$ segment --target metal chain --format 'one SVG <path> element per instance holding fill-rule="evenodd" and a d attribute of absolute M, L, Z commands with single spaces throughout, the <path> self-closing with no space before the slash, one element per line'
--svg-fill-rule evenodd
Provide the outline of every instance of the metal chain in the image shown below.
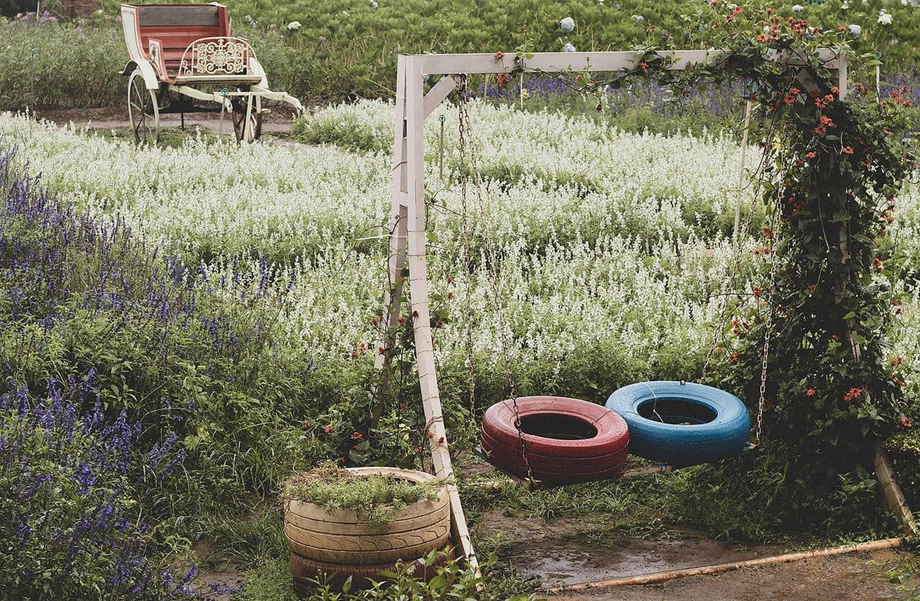
<path fill-rule="evenodd" d="M 724 329 L 729 296 L 738 294 L 732 292 L 735 288 L 742 252 L 742 240 L 747 234 L 753 221 L 753 206 L 749 209 L 742 229 L 736 233 L 736 237 L 733 247 L 733 255 L 732 268 L 728 283 L 722 296 L 722 302 L 717 322 L 713 330 L 712 342 L 709 346 L 702 370 L 701 381 L 705 381 L 709 369 L 711 365 L 713 356 L 718 340 L 719 333 Z M 760 192 L 763 182 L 762 174 L 767 157 L 766 152 L 761 158 L 760 162 L 752 177 L 754 184 L 752 195 L 752 206 Z"/>
<path fill-rule="evenodd" d="M 466 128 L 461 118 L 459 129 L 460 141 L 459 151 L 460 159 L 461 207 L 462 261 L 464 272 L 464 288 L 465 300 L 464 304 L 465 334 L 468 388 L 470 408 L 470 413 L 475 420 L 475 375 L 471 300 L 472 298 L 469 219 L 468 214 L 468 176 L 466 172 L 467 159 L 466 154 L 467 141 Z M 461 81 L 460 97 L 461 103 L 465 103 L 467 91 L 466 79 L 464 76 Z M 443 178 L 443 162 L 442 164 L 442 180 Z"/>
<path fill-rule="evenodd" d="M 758 447 L 761 441 L 765 400 L 765 396 L 772 328 L 773 310 L 773 299 L 775 286 L 776 268 L 777 264 L 776 257 L 776 252 L 777 240 L 774 238 L 772 242 L 770 256 L 771 260 L 770 281 L 770 285 L 767 295 L 767 311 L 762 359 L 761 379 L 760 383 L 757 421 L 755 433 L 755 443 Z"/>
<path fill-rule="evenodd" d="M 495 249 L 486 218 L 482 192 L 482 180 L 478 165 L 474 141 L 472 137 L 470 118 L 468 110 L 469 95 L 468 76 L 462 73 L 459 77 L 459 122 L 461 149 L 467 143 L 469 147 L 470 163 L 474 178 L 474 184 L 485 238 L 494 295 L 493 296 L 508 384 L 514 415 L 514 424 L 517 432 L 520 451 L 525 464 L 528 482 L 534 481 L 524 438 L 517 399 L 517 393 L 509 349 L 510 349 L 501 302 L 500 283 Z M 467 165 L 461 164 L 461 173 Z"/>

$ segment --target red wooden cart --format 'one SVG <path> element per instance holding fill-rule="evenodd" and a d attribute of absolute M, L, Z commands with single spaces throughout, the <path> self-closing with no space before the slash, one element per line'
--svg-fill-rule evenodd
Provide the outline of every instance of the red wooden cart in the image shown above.
<path fill-rule="evenodd" d="M 253 141 L 261 135 L 264 99 L 286 102 L 299 111 L 304 109 L 297 99 L 285 93 L 270 91 L 264 71 L 246 40 L 231 35 L 227 7 L 216 3 L 210 4 L 122 5 L 121 12 L 124 37 L 131 58 L 121 75 L 130 76 L 128 87 L 128 110 L 136 141 L 140 143 L 158 140 L 161 114 L 180 113 L 183 125 L 185 112 L 226 112 L 231 115 L 234 131 L 238 140 Z M 195 100 L 217 103 L 216 107 L 196 104 Z"/>

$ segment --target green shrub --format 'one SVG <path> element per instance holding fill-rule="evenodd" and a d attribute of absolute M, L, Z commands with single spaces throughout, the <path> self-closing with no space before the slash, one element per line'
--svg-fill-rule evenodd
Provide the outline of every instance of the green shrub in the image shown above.
<path fill-rule="evenodd" d="M 0 397 L 0 584 L 6 598 L 26 599 L 51 598 L 87 599 L 96 597 L 158 599 L 169 593 L 186 595 L 193 572 L 177 583 L 171 572 L 176 553 L 141 520 L 144 512 L 138 507 L 143 498 L 136 485 L 139 479 L 153 485 L 171 476 L 182 463 L 183 452 L 175 453 L 175 437 L 156 445 L 146 457 L 136 449 L 141 425 L 127 420 L 125 412 L 107 423 L 99 399 L 93 370 L 84 381 L 71 378 L 65 385 L 52 379 L 46 384 L 47 395 L 37 396 L 10 378 L 7 393 Z M 85 412 L 82 407 L 95 401 L 95 408 Z M 178 538 L 172 545 L 185 547 Z"/>
<path fill-rule="evenodd" d="M 396 512 L 410 504 L 425 500 L 435 501 L 444 483 L 438 480 L 428 483 L 417 483 L 381 474 L 366 476 L 355 475 L 350 471 L 338 468 L 333 464 L 328 464 L 304 473 L 296 474 L 285 482 L 283 492 L 284 497 L 318 505 L 329 511 L 344 509 L 358 509 L 367 514 L 367 523 L 372 526 L 383 525 L 391 521 Z M 361 434 L 356 432 L 355 439 L 361 439 Z"/>
<path fill-rule="evenodd" d="M 712 34 L 706 8 L 700 0 L 672 0 L 654 3 L 631 0 L 604 3 L 569 0 L 548 4 L 540 0 L 521 0 L 512 7 L 498 0 L 480 0 L 474 3 L 443 0 L 387 0 L 374 9 L 369 1 L 334 0 L 269 3 L 262 0 L 227 0 L 236 34 L 249 38 L 268 75 L 271 86 L 312 102 L 370 97 L 393 97 L 397 55 L 401 53 L 443 53 L 513 51 L 559 51 L 569 42 L 579 50 L 630 50 L 646 42 L 662 48 L 708 48 Z M 14 18 L 8 22 L 0 21 L 0 38 L 10 42 L 0 45 L 0 108 L 123 105 L 127 82 L 116 74 L 128 60 L 120 30 L 112 21 L 121 3 L 105 0 L 106 17 L 95 17 L 91 26 L 42 23 Z M 840 0 L 831 0 L 821 4 L 806 3 L 805 10 L 797 15 L 824 29 L 858 23 L 863 33 L 852 44 L 856 53 L 881 51 L 886 78 L 914 67 L 920 42 L 920 10 L 879 0 L 848 3 L 845 10 Z M 754 5 L 773 5 L 784 17 L 792 15 L 791 4 L 759 0 Z M 563 17 L 573 17 L 576 28 L 567 35 L 558 24 Z M 877 22 L 882 8 L 894 17 L 890 26 Z M 853 75 L 865 81 L 874 80 L 874 71 Z M 694 123 L 676 122 L 666 127 L 695 127 Z M 299 29 L 288 29 L 289 22 L 300 22 Z M 636 117 L 647 122 L 647 114 L 639 112 Z M 35 92 L 30 91 L 34 74 Z M 635 123 L 628 117 L 623 124 Z"/>
<path fill-rule="evenodd" d="M 0 109 L 15 109 L 49 107 L 124 106 L 128 81 L 119 74 L 127 62 L 127 54 L 120 30 L 104 22 L 94 25 L 79 25 L 18 19 L 7 20 L 0 18 Z"/>
<path fill-rule="evenodd" d="M 81 377 L 93 370 L 98 387 L 100 406 L 107 420 L 114 420 L 125 410 L 140 421 L 143 429 L 139 444 L 144 450 L 170 437 L 187 456 L 181 476 L 153 486 L 144 502 L 147 513 L 159 520 L 184 520 L 214 509 L 244 507 L 245 494 L 271 491 L 291 470 L 307 466 L 323 449 L 301 438 L 302 415 L 316 411 L 319 400 L 312 393 L 312 359 L 279 350 L 271 328 L 281 300 L 265 291 L 270 279 L 267 266 L 257 276 L 231 271 L 230 280 L 222 285 L 218 278 L 188 269 L 173 255 L 144 247 L 122 224 L 104 226 L 43 196 L 27 178 L 15 179 L 9 153 L 0 159 L 0 181 L 6 194 L 0 219 L 0 266 L 5 272 L 5 286 L 0 292 L 0 374 L 34 390 L 42 390 L 51 378 Z"/>

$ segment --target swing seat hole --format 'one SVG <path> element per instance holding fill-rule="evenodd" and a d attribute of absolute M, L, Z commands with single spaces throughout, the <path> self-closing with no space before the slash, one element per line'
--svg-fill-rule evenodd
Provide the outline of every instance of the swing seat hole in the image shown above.
<path fill-rule="evenodd" d="M 675 425 L 698 425 L 713 422 L 717 417 L 716 411 L 703 404 L 681 399 L 658 399 L 644 402 L 638 406 L 637 411 L 641 417 L 653 421 Z"/>
<path fill-rule="evenodd" d="M 521 417 L 521 430 L 526 434 L 550 439 L 563 440 L 584 440 L 594 438 L 599 434 L 597 428 L 589 422 L 579 418 L 562 414 L 540 413 Z"/>

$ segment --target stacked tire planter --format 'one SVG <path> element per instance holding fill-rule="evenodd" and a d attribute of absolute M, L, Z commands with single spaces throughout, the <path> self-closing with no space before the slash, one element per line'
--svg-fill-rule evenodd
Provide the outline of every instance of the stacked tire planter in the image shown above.
<path fill-rule="evenodd" d="M 449 543 L 451 528 L 449 499 L 446 486 L 441 486 L 436 500 L 420 500 L 394 512 L 391 520 L 379 527 L 370 527 L 363 512 L 350 509 L 328 511 L 316 504 L 290 499 L 285 502 L 285 536 L 291 551 L 291 570 L 297 594 L 304 595 L 309 587 L 309 581 L 324 573 L 330 577 L 329 584 L 339 588 L 351 577 L 353 588 L 367 588 L 372 580 L 381 580 L 380 572 L 394 570 L 398 562 L 411 563 L 415 575 L 423 578 L 430 577 L 421 560 L 433 551 L 442 549 Z M 384 475 L 422 484 L 435 480 L 434 476 L 421 472 L 385 467 L 350 468 L 358 476 Z"/>

